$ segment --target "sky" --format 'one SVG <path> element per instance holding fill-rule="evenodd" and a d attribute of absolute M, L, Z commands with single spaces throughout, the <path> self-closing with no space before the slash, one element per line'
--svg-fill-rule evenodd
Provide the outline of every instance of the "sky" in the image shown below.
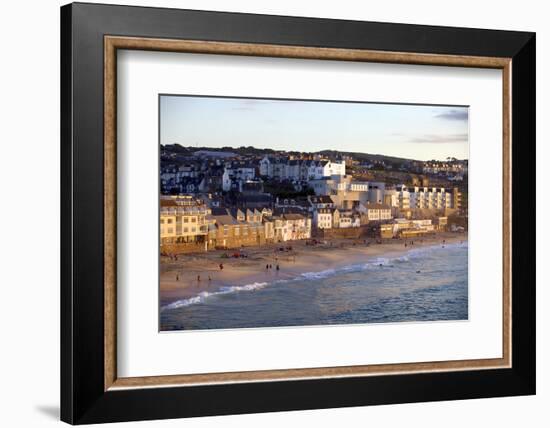
<path fill-rule="evenodd" d="M 249 146 L 279 150 L 313 152 L 330 149 L 344 151 L 386 155 L 421 160 L 443 160 L 449 157 L 468 160 L 468 108 L 463 106 L 446 106 L 340 102 L 185 96 L 160 95 L 160 143 L 212 148 Z"/>

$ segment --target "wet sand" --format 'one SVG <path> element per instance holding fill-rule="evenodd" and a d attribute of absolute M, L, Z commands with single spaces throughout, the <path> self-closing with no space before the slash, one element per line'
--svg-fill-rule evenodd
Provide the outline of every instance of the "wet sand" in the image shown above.
<path fill-rule="evenodd" d="M 201 253 L 179 255 L 177 259 L 161 256 L 160 271 L 160 291 L 161 305 L 197 295 L 202 291 L 214 291 L 223 286 L 244 285 L 259 282 L 268 282 L 278 279 L 290 279 L 306 272 L 316 272 L 368 261 L 378 257 L 392 257 L 414 249 L 430 246 L 447 244 L 468 240 L 467 234 L 446 232 L 423 238 L 409 239 L 389 239 L 377 244 L 375 239 L 361 240 L 340 239 L 313 246 L 306 245 L 306 241 L 289 241 L 285 243 L 265 245 L 261 247 L 247 247 L 240 249 L 248 258 L 235 258 L 231 257 L 237 250 L 217 250 Z M 279 247 L 292 247 L 291 251 L 279 251 Z M 266 265 L 271 265 L 271 269 L 266 269 Z M 224 264 L 221 271 L 219 264 Z M 280 269 L 276 270 L 277 263 Z M 228 258 L 222 257 L 228 254 Z"/>

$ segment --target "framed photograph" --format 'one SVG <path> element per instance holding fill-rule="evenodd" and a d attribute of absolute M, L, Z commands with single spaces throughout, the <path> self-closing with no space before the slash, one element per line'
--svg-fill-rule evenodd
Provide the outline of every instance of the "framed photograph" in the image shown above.
<path fill-rule="evenodd" d="M 75 424 L 535 394 L 535 37 L 534 33 L 75 3 L 61 7 L 61 184 L 62 190 L 61 375 L 61 420 Z"/>

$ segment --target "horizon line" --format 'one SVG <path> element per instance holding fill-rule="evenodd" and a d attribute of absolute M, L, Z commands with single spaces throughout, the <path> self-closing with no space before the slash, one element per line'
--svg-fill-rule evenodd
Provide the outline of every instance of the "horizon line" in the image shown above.
<path fill-rule="evenodd" d="M 162 147 L 177 145 L 184 148 L 191 148 L 197 151 L 203 150 L 208 151 L 221 151 L 225 148 L 235 149 L 239 149 L 243 148 L 247 149 L 251 147 L 257 150 L 272 150 L 275 152 L 282 152 L 293 153 L 291 152 L 310 154 L 316 154 L 330 151 L 340 153 L 359 154 L 363 155 L 378 156 L 413 161 L 424 162 L 428 162 L 432 160 L 441 161 L 446 161 L 447 158 L 453 158 L 459 161 L 469 161 L 469 158 L 457 158 L 454 156 L 449 156 L 443 159 L 436 159 L 422 160 L 418 159 L 394 156 L 395 155 L 389 155 L 378 153 L 344 151 L 333 149 L 324 149 L 316 151 L 285 150 L 281 149 L 274 149 L 267 147 L 241 146 L 237 147 L 230 146 L 216 147 L 201 146 L 197 147 L 190 145 L 183 145 L 180 143 L 173 143 L 163 144 L 158 144 Z"/>

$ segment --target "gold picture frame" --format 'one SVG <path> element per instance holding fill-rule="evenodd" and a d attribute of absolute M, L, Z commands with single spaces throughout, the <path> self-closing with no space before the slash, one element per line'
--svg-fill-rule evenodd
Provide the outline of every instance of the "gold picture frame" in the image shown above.
<path fill-rule="evenodd" d="M 511 100 L 512 58 L 460 55 L 425 54 L 419 53 L 375 51 L 356 49 L 346 49 L 207 41 L 114 36 L 106 35 L 104 39 L 104 277 L 104 368 L 104 391 L 124 389 L 178 386 L 211 385 L 216 384 L 367 376 L 507 368 L 511 367 L 512 357 L 511 280 L 512 276 L 511 255 L 512 248 L 511 221 L 511 199 L 512 181 L 511 158 Z M 116 235 L 116 118 L 117 50 L 138 50 L 209 54 L 214 55 L 237 55 L 288 58 L 426 65 L 486 68 L 502 69 L 502 85 L 503 105 L 502 113 L 503 177 L 503 280 L 502 291 L 503 301 L 502 340 L 503 346 L 501 358 L 390 364 L 235 372 L 141 377 L 118 377 L 116 365 Z"/>

